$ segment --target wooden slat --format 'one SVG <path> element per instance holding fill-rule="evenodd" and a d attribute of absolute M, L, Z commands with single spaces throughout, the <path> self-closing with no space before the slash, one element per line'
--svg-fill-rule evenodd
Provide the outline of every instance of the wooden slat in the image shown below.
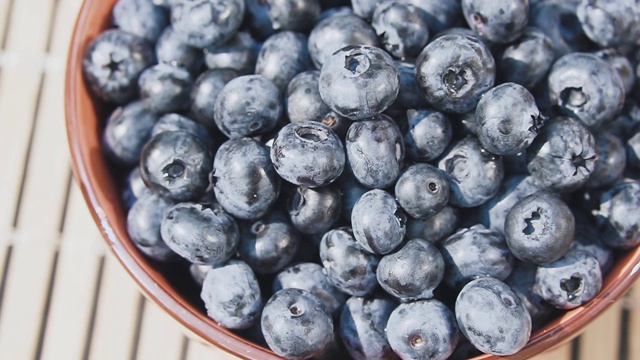
<path fill-rule="evenodd" d="M 189 343 L 187 351 L 187 355 L 186 360 L 205 360 L 209 359 L 224 360 L 238 360 L 240 359 L 220 349 L 204 343 L 196 339 L 192 339 Z"/>
<path fill-rule="evenodd" d="M 151 301 L 147 301 L 144 308 L 143 320 L 140 335 L 136 360 L 178 359 L 180 359 L 184 346 L 184 342 L 187 340 L 183 334 L 182 328 L 177 321 L 172 318 L 157 305 Z"/>
<path fill-rule="evenodd" d="M 631 290 L 627 299 L 627 308 L 629 311 L 629 339 L 628 346 L 629 354 L 628 359 L 633 360 L 640 359 L 640 341 L 638 341 L 638 337 L 640 337 L 640 284 L 638 281 L 635 286 Z"/>
<path fill-rule="evenodd" d="M 608 310 L 587 327 L 585 331 L 581 336 L 579 355 L 581 360 L 619 359 L 619 344 L 621 324 L 621 318 L 622 302 L 618 301 L 611 306 Z"/>
<path fill-rule="evenodd" d="M 97 360 L 130 359 L 135 341 L 137 323 L 139 312 L 139 305 L 142 297 L 131 279 L 113 255 L 109 254 L 105 259 L 99 295 L 97 310 L 90 347 L 89 358 Z"/>
<path fill-rule="evenodd" d="M 59 253 L 59 257 L 51 303 L 45 334 L 42 359 L 81 359 L 86 351 L 87 339 L 91 333 L 91 321 L 98 282 L 101 263 L 104 256 L 104 246 L 101 241 L 100 235 L 87 210 L 86 205 L 78 187 L 74 184 L 70 196 L 66 219 Z M 69 339 L 79 339 L 70 343 Z"/>
<path fill-rule="evenodd" d="M 536 356 L 531 359 L 534 360 L 571 360 L 572 348 L 572 343 L 570 342 L 560 347 L 546 352 L 542 354 Z"/>
<path fill-rule="evenodd" d="M 8 27 L 8 16 L 9 6 L 12 0 L 0 0 L 0 47 L 3 38 L 4 40 L 4 36 L 6 31 Z"/>

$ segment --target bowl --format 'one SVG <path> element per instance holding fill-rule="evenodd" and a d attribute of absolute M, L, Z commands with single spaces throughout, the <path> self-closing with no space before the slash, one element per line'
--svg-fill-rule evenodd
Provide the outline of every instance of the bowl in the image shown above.
<path fill-rule="evenodd" d="M 249 341 L 220 326 L 207 316 L 196 297 L 186 295 L 180 276 L 163 271 L 162 266 L 152 262 L 140 253 L 130 240 L 126 228 L 126 211 L 121 199 L 120 189 L 101 150 L 101 132 L 110 108 L 92 96 L 84 81 L 81 67 L 83 54 L 89 42 L 101 32 L 111 26 L 111 9 L 117 0 L 86 0 L 81 9 L 72 38 L 67 67 L 65 97 L 67 135 L 72 159 L 73 172 L 82 192 L 92 216 L 110 250 L 147 296 L 188 329 L 207 342 L 244 359 L 280 359 L 273 352 Z M 560 314 L 534 333 L 526 347 L 508 359 L 524 359 L 565 343 L 578 336 L 583 328 L 600 315 L 613 303 L 625 294 L 637 277 L 640 266 L 640 247 L 626 252 L 619 253 L 615 265 L 605 278 L 601 292 L 586 305 Z M 482 355 L 473 359 L 499 359 L 491 355 Z"/>

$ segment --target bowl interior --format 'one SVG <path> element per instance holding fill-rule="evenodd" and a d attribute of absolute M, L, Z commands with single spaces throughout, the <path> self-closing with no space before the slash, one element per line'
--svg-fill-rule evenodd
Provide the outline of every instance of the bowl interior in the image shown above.
<path fill-rule="evenodd" d="M 206 316 L 194 284 L 190 281 L 187 266 L 176 265 L 171 272 L 145 258 L 129 240 L 126 230 L 126 214 L 121 201 L 120 190 L 114 178 L 112 169 L 103 156 L 101 149 L 101 134 L 104 121 L 112 109 L 91 96 L 83 79 L 81 66 L 84 51 L 90 40 L 111 26 L 111 9 L 117 0 L 87 0 L 82 7 L 73 36 L 69 56 L 66 80 L 66 122 L 68 139 L 72 157 L 74 174 L 94 219 L 110 249 L 148 297 L 157 303 L 166 311 L 190 330 L 205 340 L 243 358 L 252 359 L 279 359 L 273 353 L 219 326 L 211 319 Z M 581 329 L 623 295 L 636 278 L 640 263 L 640 248 L 618 254 L 617 263 L 604 280 L 603 288 L 596 298 L 582 307 L 563 313 L 534 333 L 528 345 L 517 354 L 509 358 L 520 359 L 529 357 L 566 342 L 578 335 Z M 498 359 L 490 355 L 482 355 L 475 359 Z"/>

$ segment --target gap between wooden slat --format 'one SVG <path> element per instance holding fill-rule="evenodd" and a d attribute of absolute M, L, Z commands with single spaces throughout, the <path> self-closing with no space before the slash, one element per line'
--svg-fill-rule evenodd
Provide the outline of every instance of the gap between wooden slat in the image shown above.
<path fill-rule="evenodd" d="M 175 359 L 180 359 L 184 344 L 184 337 L 182 327 L 156 304 L 147 300 L 144 309 L 138 345 L 135 359 L 140 360 Z"/>
<path fill-rule="evenodd" d="M 140 343 L 142 325 L 144 314 L 145 314 L 146 300 L 142 294 L 139 294 L 138 298 L 137 315 L 135 322 L 135 327 L 133 333 L 133 338 L 132 345 L 130 351 L 130 360 L 137 360 L 138 351 Z"/>
<path fill-rule="evenodd" d="M 7 35 L 11 20 L 8 15 L 11 13 L 12 7 L 14 0 L 0 0 L 0 24 L 4 24 L 0 26 L 0 49 L 4 49 L 7 40 L 6 35 Z"/>
<path fill-rule="evenodd" d="M 640 282 L 636 282 L 636 284 L 630 291 L 627 303 L 627 309 L 629 312 L 629 324 L 628 329 L 630 341 L 628 343 L 628 359 L 633 360 L 640 359 L 640 342 L 638 339 L 640 336 Z"/>
<path fill-rule="evenodd" d="M 49 280 L 44 307 L 39 328 L 40 330 L 38 336 L 34 359 L 41 359 L 42 355 L 42 351 L 45 338 L 45 332 L 47 325 L 53 290 L 56 284 L 55 279 L 58 266 L 59 257 L 59 253 L 57 251 L 54 255 L 54 257 Z"/>

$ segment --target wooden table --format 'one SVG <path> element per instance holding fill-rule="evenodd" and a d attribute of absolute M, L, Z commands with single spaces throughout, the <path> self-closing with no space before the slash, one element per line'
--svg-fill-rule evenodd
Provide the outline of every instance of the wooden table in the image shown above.
<path fill-rule="evenodd" d="M 72 178 L 65 130 L 63 102 L 64 74 L 68 42 L 82 0 L 0 0 L 0 153 L 4 154 L 0 163 L 0 342 L 0 359 L 106 359 L 175 360 L 236 359 L 222 351 L 193 339 L 179 324 L 142 296 L 134 283 L 107 250 Z M 619 302 L 588 328 L 579 340 L 535 358 L 539 360 L 567 360 L 640 359 L 640 285 L 623 301 Z"/>

